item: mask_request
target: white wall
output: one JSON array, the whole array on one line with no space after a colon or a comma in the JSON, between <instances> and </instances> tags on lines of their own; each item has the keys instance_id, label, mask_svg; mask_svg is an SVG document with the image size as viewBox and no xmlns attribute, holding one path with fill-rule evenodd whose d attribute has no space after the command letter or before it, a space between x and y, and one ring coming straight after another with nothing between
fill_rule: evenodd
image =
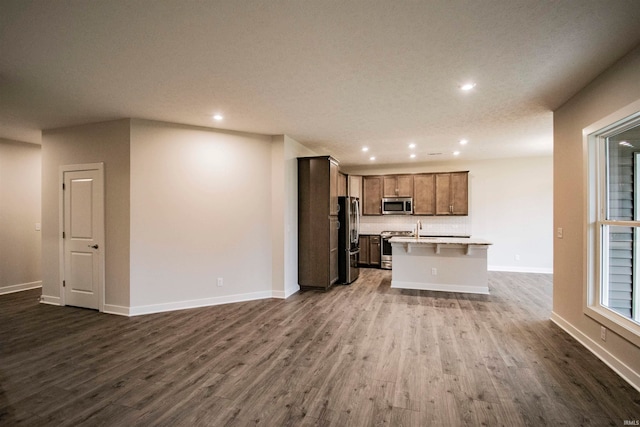
<instances>
[{"instance_id":1,"label":"white wall","mask_svg":"<svg viewBox=\"0 0 640 427\"><path fill-rule=\"evenodd\" d=\"M600 324L585 314L583 306L587 269L585 253L587 252L585 223L587 182L584 178L583 169L586 162L586 154L583 144L583 129L640 99L640 46L587 86L554 113L554 173L556 178L554 188L554 227L563 227L563 239L555 239L553 319L602 359L615 368L640 390L640 348L609 330L605 342L599 338Z\"/></svg>"},{"instance_id":2,"label":"white wall","mask_svg":"<svg viewBox=\"0 0 640 427\"><path fill-rule=\"evenodd\" d=\"M300 290L298 282L298 168L297 157L317 156L318 154L305 147L293 139L285 135L284 138L284 165L286 202L284 214L285 228L285 262L284 266L285 270L285 295L288 296Z\"/></svg>"},{"instance_id":3,"label":"white wall","mask_svg":"<svg viewBox=\"0 0 640 427\"><path fill-rule=\"evenodd\" d=\"M298 217L297 212L298 192L297 157L312 156L316 154L285 134L272 137L272 226L273 264L273 291L275 297L285 298L299 290L298 277L298 238Z\"/></svg>"},{"instance_id":4,"label":"white wall","mask_svg":"<svg viewBox=\"0 0 640 427\"><path fill-rule=\"evenodd\" d=\"M284 135L277 135L272 137L271 148L271 184L272 188L271 197L271 231L272 253L272 288L275 297L286 298L285 289L285 259L286 255L285 250L286 232L285 213L287 197L284 164L284 158L285 146Z\"/></svg>"},{"instance_id":5,"label":"white wall","mask_svg":"<svg viewBox=\"0 0 640 427\"><path fill-rule=\"evenodd\" d=\"M105 176L105 305L116 307L128 307L129 303L129 140L130 120L121 120L43 131L42 144L42 274L43 298L46 303L60 304L60 263L59 243L60 239L59 218L59 168L63 165L104 162Z\"/></svg>"},{"instance_id":6,"label":"white wall","mask_svg":"<svg viewBox=\"0 0 640 427\"><path fill-rule=\"evenodd\" d=\"M493 243L488 252L489 269L496 270L551 273L553 265L553 157L547 156L474 161L460 161L388 167L367 167L346 169L349 173L367 175L397 173L441 172L469 170L469 217L448 218L421 216L424 229L440 233L451 230L457 234L469 234L475 237L487 239ZM372 228L411 229L418 217L409 218L363 217L363 226ZM389 226L383 223L389 221Z\"/></svg>"},{"instance_id":7,"label":"white wall","mask_svg":"<svg viewBox=\"0 0 640 427\"><path fill-rule=\"evenodd\" d=\"M272 296L272 175L272 137L132 119L131 140L131 314L166 310ZM217 278L223 278L224 286L217 287Z\"/></svg>"},{"instance_id":8,"label":"white wall","mask_svg":"<svg viewBox=\"0 0 640 427\"><path fill-rule=\"evenodd\" d=\"M41 286L41 238L40 231L36 231L36 223L41 223L41 146L37 145L4 139L0 139L0 294L23 290Z\"/></svg>"}]
</instances>

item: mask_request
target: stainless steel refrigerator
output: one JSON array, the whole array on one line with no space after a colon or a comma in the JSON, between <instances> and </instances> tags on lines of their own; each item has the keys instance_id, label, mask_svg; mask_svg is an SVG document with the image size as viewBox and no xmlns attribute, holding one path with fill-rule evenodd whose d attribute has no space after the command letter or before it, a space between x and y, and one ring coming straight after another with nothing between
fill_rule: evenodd
<instances>
[{"instance_id":1,"label":"stainless steel refrigerator","mask_svg":"<svg viewBox=\"0 0 640 427\"><path fill-rule=\"evenodd\" d=\"M347 197L341 196L339 199L339 210L338 214L339 226L339 237L338 241L339 259L339 283L350 284L358 278L359 272L358 261L360 249L359 244L360 208L359 199L355 197Z\"/></svg>"}]
</instances>

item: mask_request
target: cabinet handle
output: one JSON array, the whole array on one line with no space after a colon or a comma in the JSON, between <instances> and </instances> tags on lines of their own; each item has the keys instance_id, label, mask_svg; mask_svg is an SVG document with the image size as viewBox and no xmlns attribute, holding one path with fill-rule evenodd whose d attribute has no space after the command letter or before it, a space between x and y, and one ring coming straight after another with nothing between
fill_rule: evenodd
<instances>
[{"instance_id":1,"label":"cabinet handle","mask_svg":"<svg viewBox=\"0 0 640 427\"><path fill-rule=\"evenodd\" d=\"M453 205L450 205L449 209L450 213L453 213Z\"/></svg>"}]
</instances>

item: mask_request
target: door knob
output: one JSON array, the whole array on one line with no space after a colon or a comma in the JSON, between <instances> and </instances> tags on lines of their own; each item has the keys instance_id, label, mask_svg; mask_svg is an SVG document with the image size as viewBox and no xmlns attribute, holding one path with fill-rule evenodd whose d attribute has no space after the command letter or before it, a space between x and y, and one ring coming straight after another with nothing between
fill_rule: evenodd
<instances>
[{"instance_id":1,"label":"door knob","mask_svg":"<svg viewBox=\"0 0 640 427\"><path fill-rule=\"evenodd\" d=\"M98 249L99 247L99 245L97 244L93 245L89 245L87 246L94 249Z\"/></svg>"}]
</instances>

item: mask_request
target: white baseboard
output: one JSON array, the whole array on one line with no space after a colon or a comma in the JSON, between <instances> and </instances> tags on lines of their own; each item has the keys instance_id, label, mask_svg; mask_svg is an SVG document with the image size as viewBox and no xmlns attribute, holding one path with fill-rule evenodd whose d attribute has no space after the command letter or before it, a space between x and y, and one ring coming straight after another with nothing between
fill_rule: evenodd
<instances>
[{"instance_id":1,"label":"white baseboard","mask_svg":"<svg viewBox=\"0 0 640 427\"><path fill-rule=\"evenodd\" d=\"M640 373L636 372L621 361L598 343L583 333L553 311L550 320L555 324L566 332L602 361L633 387L640 392Z\"/></svg>"},{"instance_id":2,"label":"white baseboard","mask_svg":"<svg viewBox=\"0 0 640 427\"><path fill-rule=\"evenodd\" d=\"M105 304L103 309L103 313L107 314L111 314L125 316L130 316L130 308L128 307L109 304Z\"/></svg>"},{"instance_id":3,"label":"white baseboard","mask_svg":"<svg viewBox=\"0 0 640 427\"><path fill-rule=\"evenodd\" d=\"M292 287L285 289L285 299L300 291L300 286L296 284L294 287Z\"/></svg>"},{"instance_id":4,"label":"white baseboard","mask_svg":"<svg viewBox=\"0 0 640 427\"><path fill-rule=\"evenodd\" d=\"M278 290L276 291L272 291L272 297L278 299L286 299L286 293L287 292Z\"/></svg>"},{"instance_id":5,"label":"white baseboard","mask_svg":"<svg viewBox=\"0 0 640 427\"><path fill-rule=\"evenodd\" d=\"M40 298L40 303L45 304L61 306L61 298L59 297L43 295Z\"/></svg>"},{"instance_id":6,"label":"white baseboard","mask_svg":"<svg viewBox=\"0 0 640 427\"><path fill-rule=\"evenodd\" d=\"M34 281L36 282L23 283L21 284L11 285L0 287L0 295L8 294L42 287L42 281Z\"/></svg>"},{"instance_id":7,"label":"white baseboard","mask_svg":"<svg viewBox=\"0 0 640 427\"><path fill-rule=\"evenodd\" d=\"M164 312L217 305L271 298L285 299L299 290L299 286L298 289L291 289L284 291L266 291L207 298L195 300L180 301L167 303L130 307L109 304L105 304L102 313L125 316L134 316ZM57 297L42 295L40 301L42 304L61 305L61 298Z\"/></svg>"},{"instance_id":8,"label":"white baseboard","mask_svg":"<svg viewBox=\"0 0 640 427\"><path fill-rule=\"evenodd\" d=\"M212 306L231 303L265 299L274 297L274 291L262 291L250 293L200 299L148 305L130 307L128 316L133 316L179 310L193 308Z\"/></svg>"},{"instance_id":9,"label":"white baseboard","mask_svg":"<svg viewBox=\"0 0 640 427\"><path fill-rule=\"evenodd\" d=\"M464 293L485 294L489 294L489 290L487 286L468 286L460 285L442 284L424 283L412 282L396 281L392 280L391 288L434 291L453 292Z\"/></svg>"},{"instance_id":10,"label":"white baseboard","mask_svg":"<svg viewBox=\"0 0 640 427\"><path fill-rule=\"evenodd\" d=\"M528 273L553 274L553 268L528 267L524 266L523 267L505 266L495 266L489 265L487 269L490 271L509 272Z\"/></svg>"}]
</instances>

